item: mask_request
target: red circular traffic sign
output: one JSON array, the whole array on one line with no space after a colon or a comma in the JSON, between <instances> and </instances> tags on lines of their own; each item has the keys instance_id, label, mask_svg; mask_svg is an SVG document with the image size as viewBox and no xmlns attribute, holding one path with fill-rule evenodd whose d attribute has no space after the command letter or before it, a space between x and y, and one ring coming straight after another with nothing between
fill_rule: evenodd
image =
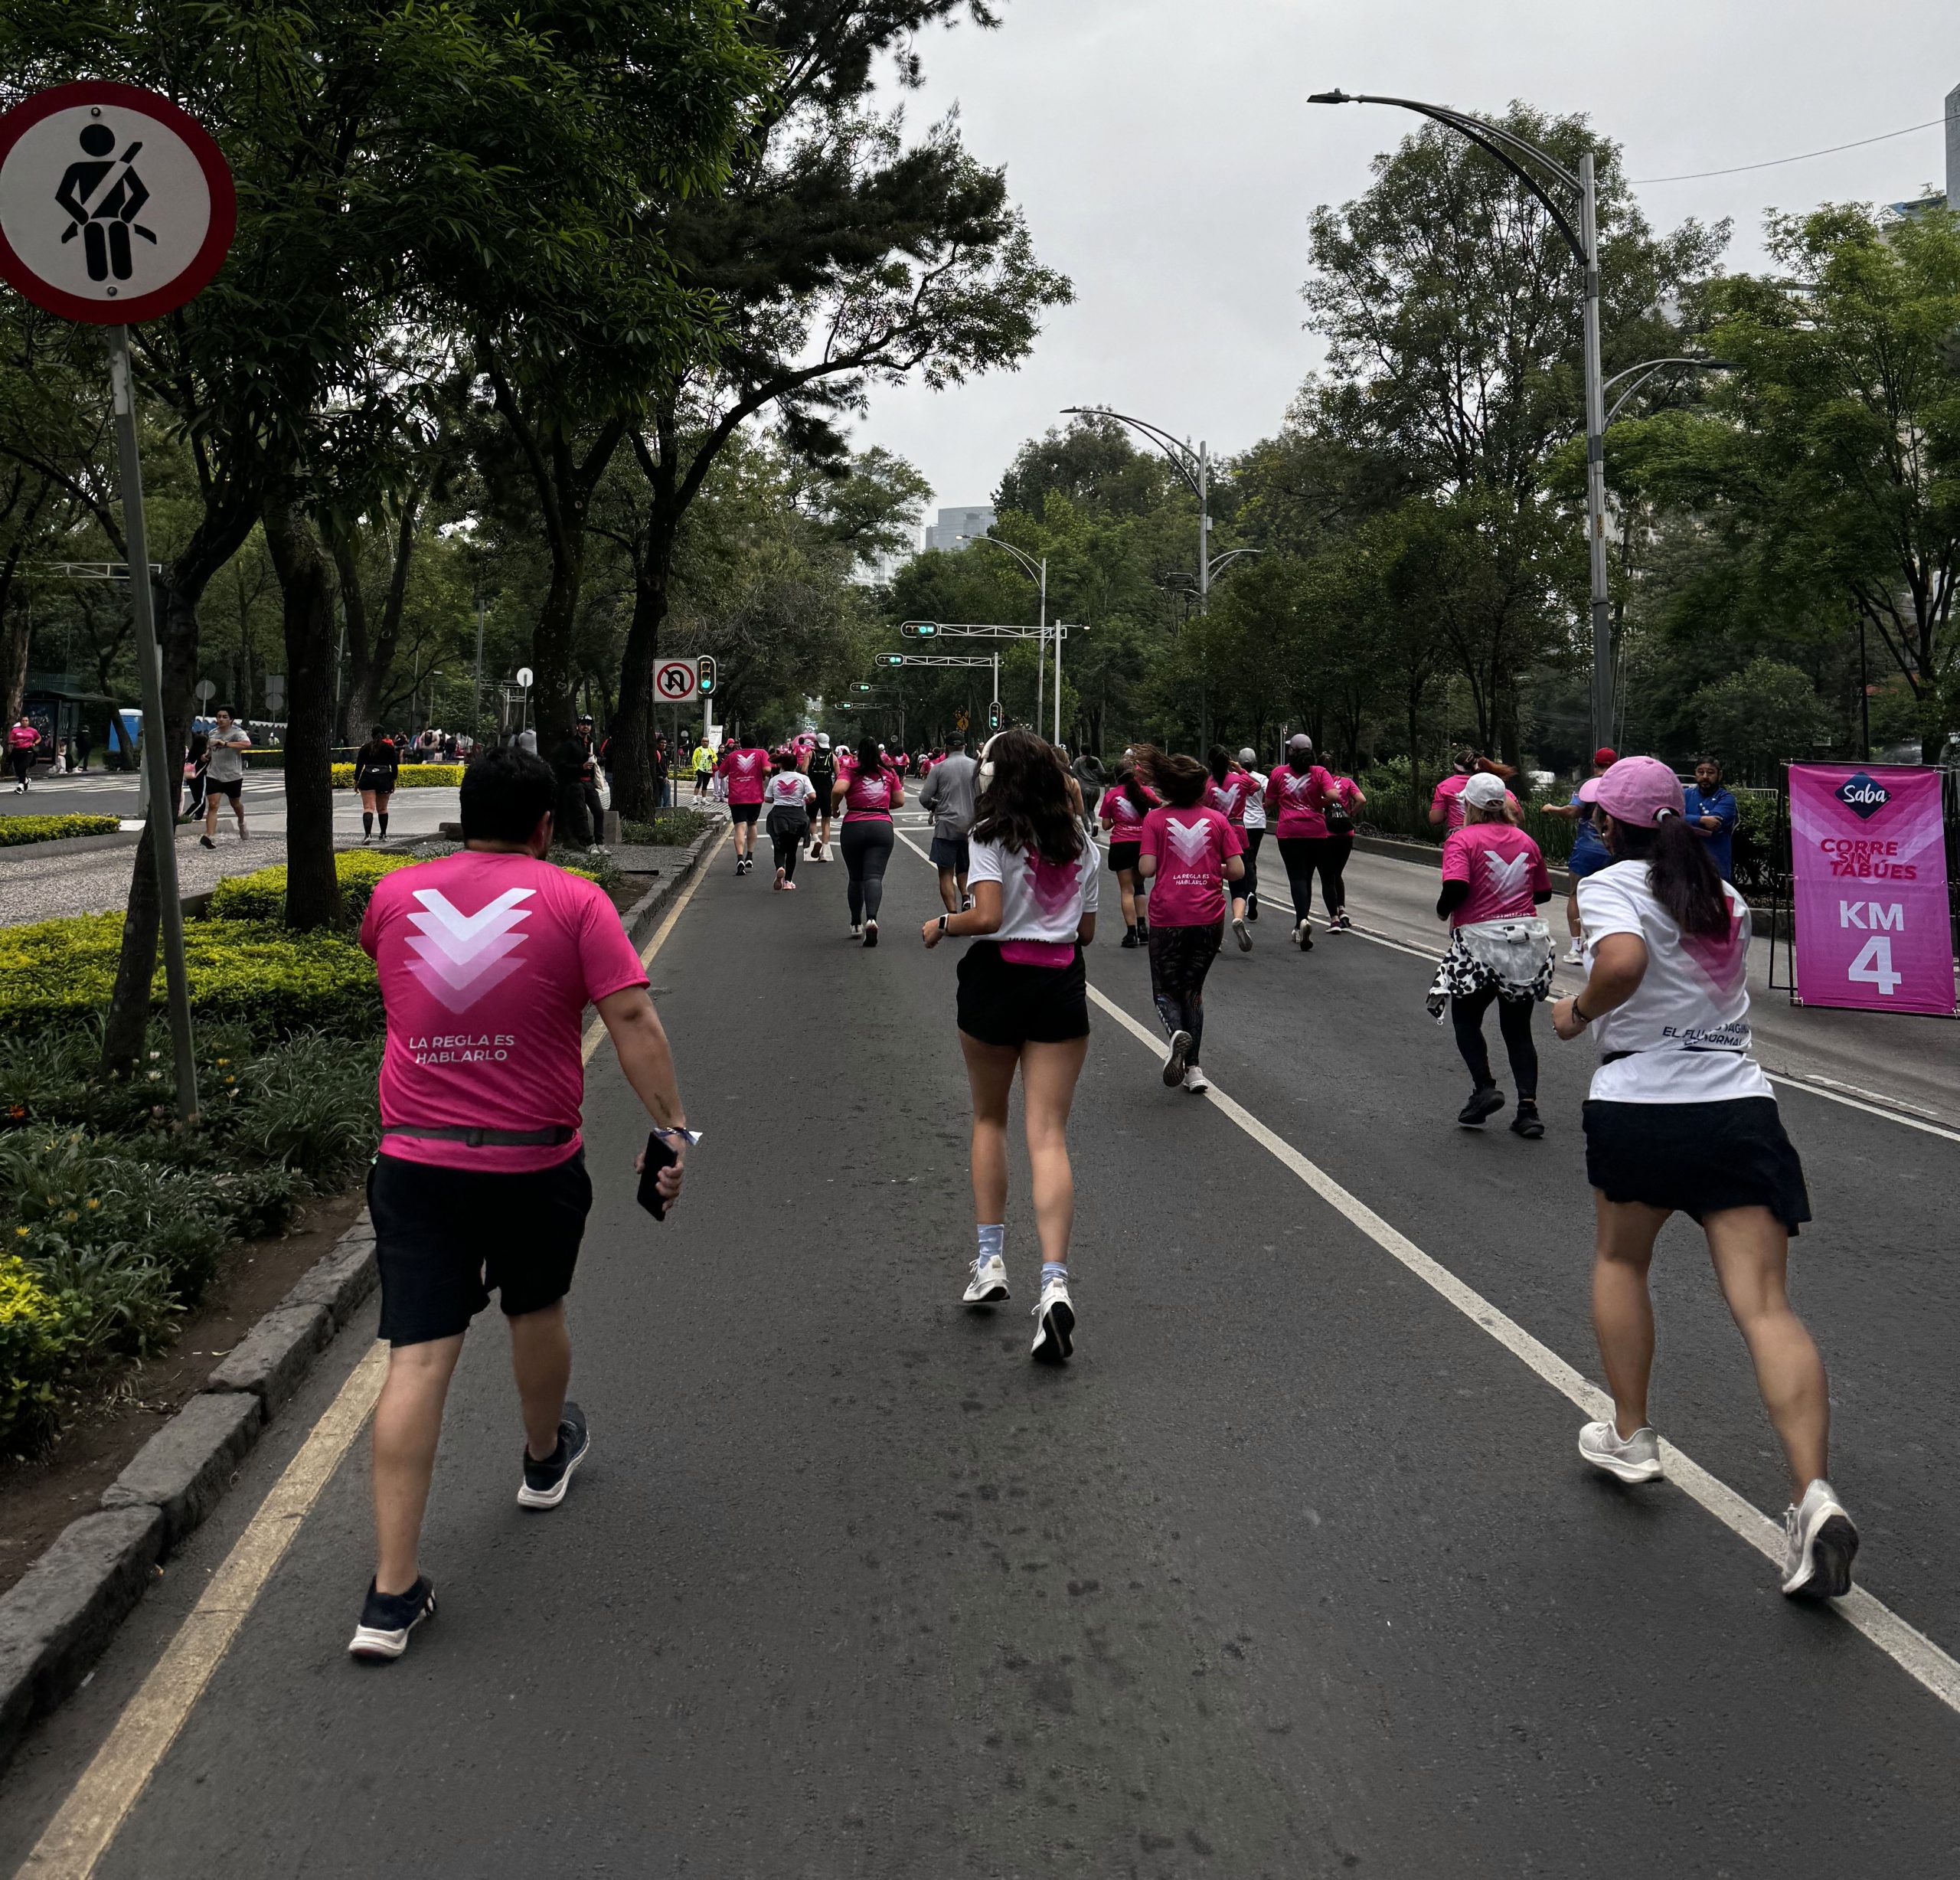
<instances>
[{"instance_id":1,"label":"red circular traffic sign","mask_svg":"<svg viewBox=\"0 0 1960 1880\"><path fill-rule=\"evenodd\" d=\"M194 298L218 273L237 229L234 182L222 152L206 129L172 101L142 87L111 81L86 80L50 88L0 115L0 274L34 306L68 319L102 325L132 324L168 312Z\"/></svg>"}]
</instances>

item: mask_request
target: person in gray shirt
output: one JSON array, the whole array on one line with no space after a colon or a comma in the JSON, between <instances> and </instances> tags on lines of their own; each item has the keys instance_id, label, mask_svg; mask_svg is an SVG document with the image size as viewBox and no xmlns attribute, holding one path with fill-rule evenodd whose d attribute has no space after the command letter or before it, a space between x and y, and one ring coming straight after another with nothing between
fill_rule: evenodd
<instances>
[{"instance_id":1,"label":"person in gray shirt","mask_svg":"<svg viewBox=\"0 0 1960 1880\"><path fill-rule=\"evenodd\" d=\"M235 721L228 707L220 706L216 710L214 726L208 737L204 766L206 828L200 842L204 848L214 848L220 800L229 798L234 814L240 840L246 840L247 833L242 796L244 766L241 753L250 747L250 735Z\"/></svg>"},{"instance_id":2,"label":"person in gray shirt","mask_svg":"<svg viewBox=\"0 0 1960 1880\"><path fill-rule=\"evenodd\" d=\"M920 806L934 816L934 833L930 857L936 867L942 903L949 914L958 913L970 904L967 894L969 853L967 833L975 823L977 763L965 751L964 735L956 733L949 740L948 756L928 775L919 798Z\"/></svg>"}]
</instances>

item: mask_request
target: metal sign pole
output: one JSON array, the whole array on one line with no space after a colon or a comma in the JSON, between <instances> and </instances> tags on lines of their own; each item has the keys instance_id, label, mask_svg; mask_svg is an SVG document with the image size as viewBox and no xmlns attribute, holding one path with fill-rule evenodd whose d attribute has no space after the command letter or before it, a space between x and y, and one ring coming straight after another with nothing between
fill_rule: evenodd
<instances>
[{"instance_id":1,"label":"metal sign pole","mask_svg":"<svg viewBox=\"0 0 1960 1880\"><path fill-rule=\"evenodd\" d=\"M179 1116L186 1123L195 1120L198 1109L182 918L175 855L175 803L148 551L128 328L116 325L107 330L129 575L130 595L144 711L144 773L148 789L149 829L156 877Z\"/></svg>"}]
</instances>

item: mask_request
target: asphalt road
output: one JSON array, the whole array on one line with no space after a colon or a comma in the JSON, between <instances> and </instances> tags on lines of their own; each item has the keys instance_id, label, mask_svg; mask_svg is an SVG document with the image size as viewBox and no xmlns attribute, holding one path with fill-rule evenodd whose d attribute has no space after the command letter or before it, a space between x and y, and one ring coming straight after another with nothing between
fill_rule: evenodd
<instances>
[{"instance_id":1,"label":"asphalt road","mask_svg":"<svg viewBox=\"0 0 1960 1880\"><path fill-rule=\"evenodd\" d=\"M683 1208L662 1228L635 1212L628 1165L644 1130L608 1051L593 1059L587 1117L598 1197L575 1296L577 1380L595 1449L562 1511L528 1517L514 1506L520 1437L498 1328L483 1323L459 1374L425 1547L443 1608L399 1666L362 1671L342 1656L370 1564L364 1447L334 1475L98 1871L117 1880L255 1875L1949 1875L1960 1869L1960 1718L1841 1617L1782 1600L1771 1566L1675 1486L1622 1491L1578 1461L1575 1408L1213 1104L1162 1089L1145 1045L1101 1013L1076 1113L1077 1358L1061 1373L1027 1364L1036 1256L1018 1156L1008 1248L1016 1302L976 1314L958 1304L971 1234L951 947L926 955L913 935L936 901L924 862L900 846L877 952L846 939L841 865L808 867L794 897L730 875L725 849L652 968L703 1142ZM1206 1067L1223 1094L1585 1375L1598 1374L1586 1312L1590 1218L1577 1120L1590 1054L1546 1042L1545 1142L1454 1129L1464 1076L1421 1004L1427 963L1351 935L1297 955L1274 920L1211 976ZM1960 1649L1952 1448L1960 1291L1950 1258L1960 1144L1798 1092L1784 1099L1820 1218L1798 1244L1795 1293L1831 1362L1838 1421L1834 1477L1864 1529L1860 1581L1943 1648ZM361 1347L369 1308L104 1660L0 1787L0 1863L23 1855ZM1694 1237L1671 1228L1657 1269L1663 1332L1656 1421L1700 1465L1773 1515L1785 1499L1776 1450ZM1146 963L1099 943L1091 981L1127 1013L1149 1020Z\"/></svg>"}]
</instances>

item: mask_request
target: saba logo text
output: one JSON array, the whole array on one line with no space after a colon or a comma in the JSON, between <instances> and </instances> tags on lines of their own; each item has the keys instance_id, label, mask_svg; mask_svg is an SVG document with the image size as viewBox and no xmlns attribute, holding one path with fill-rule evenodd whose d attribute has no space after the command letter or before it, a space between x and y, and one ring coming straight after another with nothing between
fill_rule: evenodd
<instances>
[{"instance_id":1,"label":"saba logo text","mask_svg":"<svg viewBox=\"0 0 1960 1880\"><path fill-rule=\"evenodd\" d=\"M1884 787L1860 770L1847 779L1834 793L1838 799L1862 819L1868 821L1889 803L1890 793Z\"/></svg>"}]
</instances>

